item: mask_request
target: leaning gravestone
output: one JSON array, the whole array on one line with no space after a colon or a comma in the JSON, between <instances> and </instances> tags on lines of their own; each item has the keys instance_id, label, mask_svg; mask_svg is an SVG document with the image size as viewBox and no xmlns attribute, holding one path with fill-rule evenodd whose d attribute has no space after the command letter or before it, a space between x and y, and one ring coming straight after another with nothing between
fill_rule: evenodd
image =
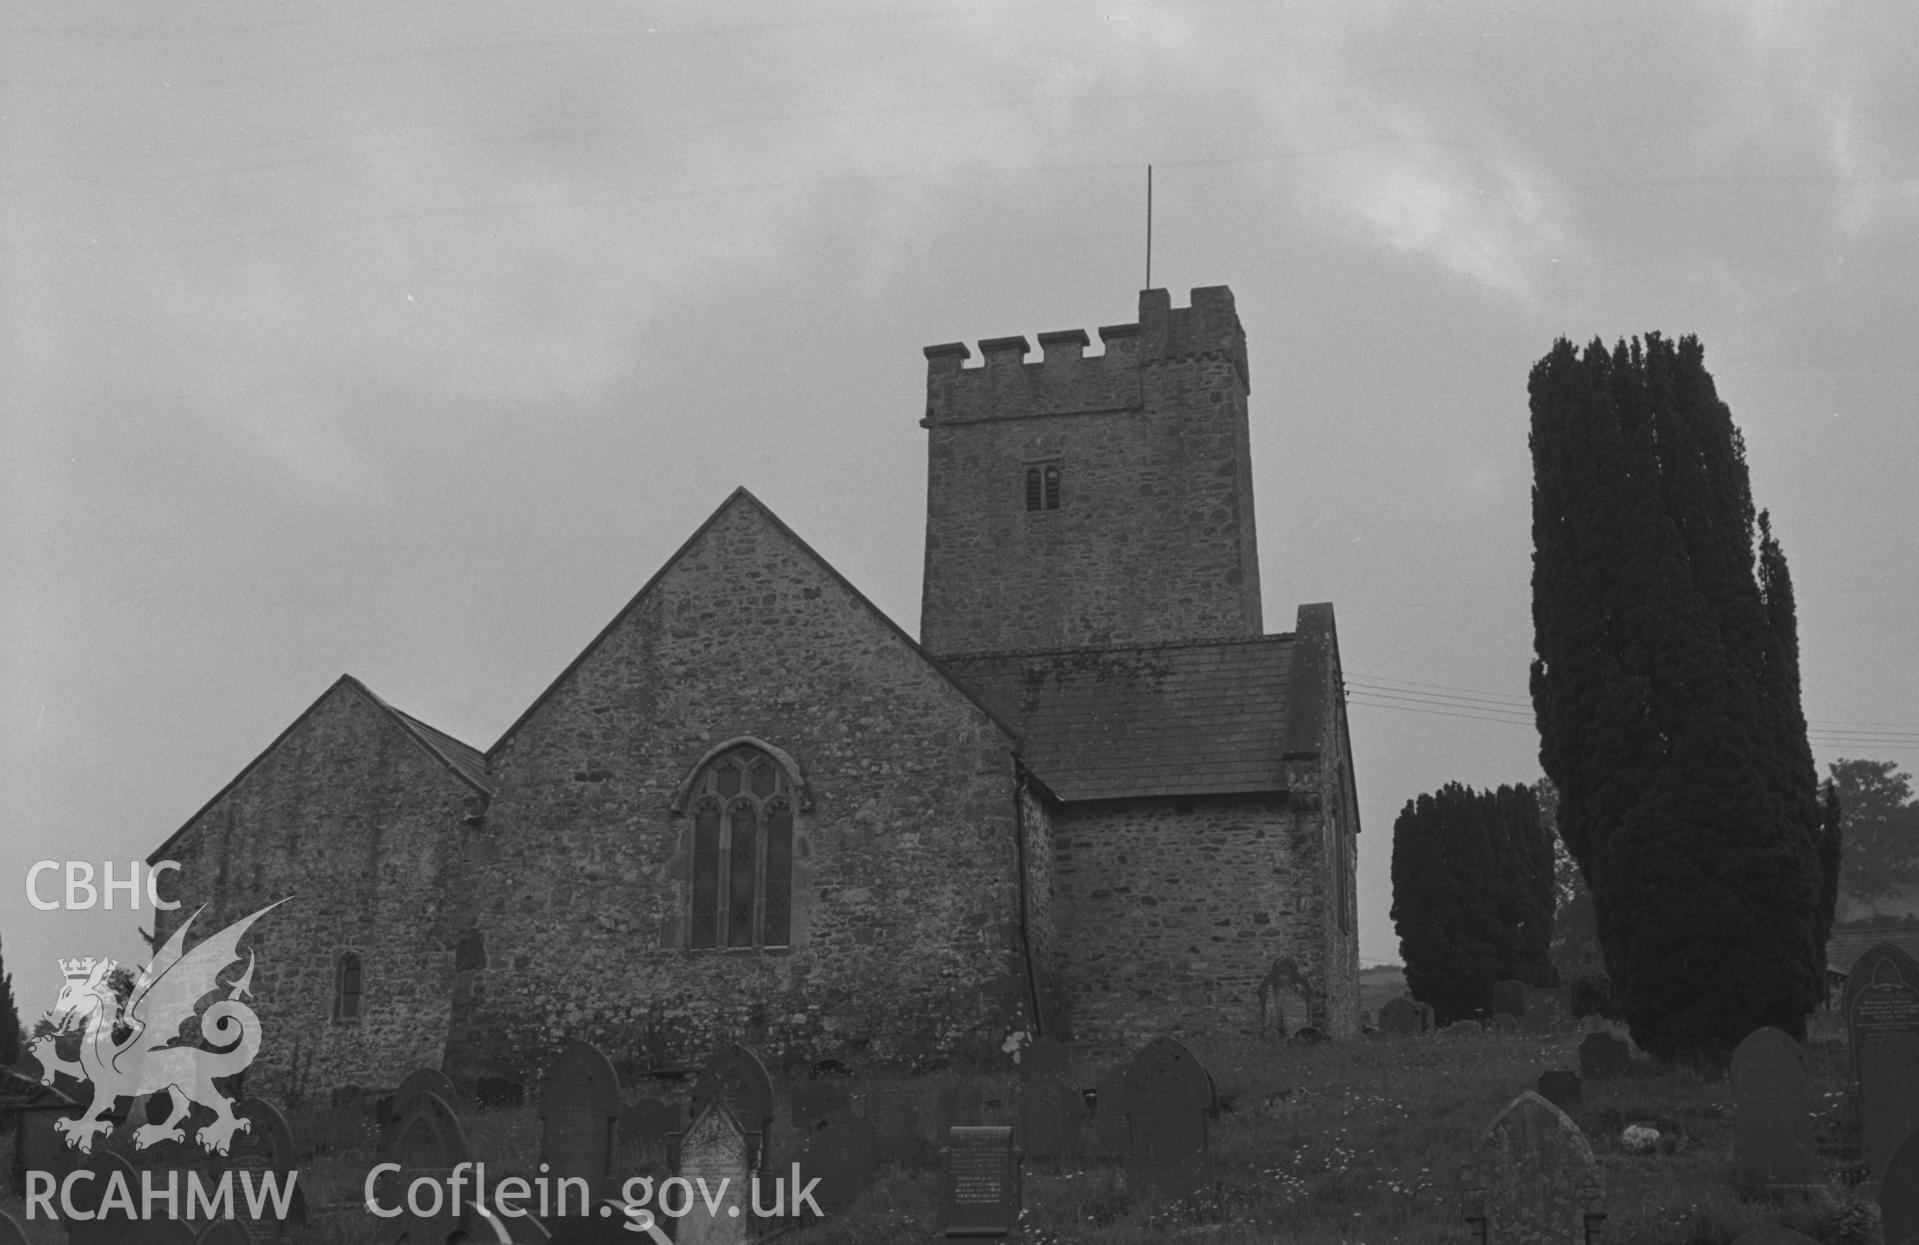
<instances>
[{"instance_id":1,"label":"leaning gravestone","mask_svg":"<svg viewBox=\"0 0 1919 1245\"><path fill-rule=\"evenodd\" d=\"M1495 1118L1480 1140L1477 1151L1461 1173L1465 1217L1486 1245L1509 1243L1583 1245L1594 1238L1606 1213L1603 1174L1586 1140L1568 1116L1535 1093L1522 1093Z\"/></svg>"},{"instance_id":2,"label":"leaning gravestone","mask_svg":"<svg viewBox=\"0 0 1919 1245\"><path fill-rule=\"evenodd\" d=\"M1588 1080L1614 1076L1624 1071L1628 1065L1630 1048L1625 1041L1605 1032L1595 1032L1585 1036L1580 1045L1579 1051L1581 1076Z\"/></svg>"},{"instance_id":3,"label":"leaning gravestone","mask_svg":"<svg viewBox=\"0 0 1919 1245\"><path fill-rule=\"evenodd\" d=\"M1733 1054L1729 1075L1738 1105L1734 1146L1736 1182L1744 1189L1775 1189L1814 1185L1820 1180L1813 1140L1814 1125L1811 1074L1803 1047L1789 1035L1777 1028L1763 1027L1746 1035Z\"/></svg>"},{"instance_id":4,"label":"leaning gravestone","mask_svg":"<svg viewBox=\"0 0 1919 1245\"><path fill-rule=\"evenodd\" d=\"M1919 1130L1908 1134L1890 1155L1880 1182L1879 1198L1884 1239L1887 1245L1919 1245Z\"/></svg>"},{"instance_id":5,"label":"leaning gravestone","mask_svg":"<svg viewBox=\"0 0 1919 1245\"><path fill-rule=\"evenodd\" d=\"M716 1102L724 1105L746 1135L753 1170L760 1171L764 1162L764 1139L775 1112L774 1084L763 1063L746 1047L736 1044L718 1052L703 1068L695 1087L692 1114L697 1117L706 1106Z\"/></svg>"},{"instance_id":6,"label":"leaning gravestone","mask_svg":"<svg viewBox=\"0 0 1919 1245\"><path fill-rule=\"evenodd\" d=\"M1861 956L1847 982L1846 1012L1858 1081L1858 1099L1864 1131L1865 1156L1871 1180L1879 1180L1893 1149L1919 1124L1919 966L1892 944L1880 944Z\"/></svg>"},{"instance_id":7,"label":"leaning gravestone","mask_svg":"<svg viewBox=\"0 0 1919 1245\"><path fill-rule=\"evenodd\" d=\"M619 1146L619 1126L622 1107L618 1074L606 1056L588 1042L574 1041L563 1050L545 1078L539 1108L542 1125L541 1162L547 1165L547 1177L554 1181L572 1177L585 1178L590 1192L589 1205L594 1207L609 1193Z\"/></svg>"},{"instance_id":8,"label":"leaning gravestone","mask_svg":"<svg viewBox=\"0 0 1919 1245\"><path fill-rule=\"evenodd\" d=\"M941 1210L945 1237L1007 1236L1016 1229L1022 1204L1019 1156L1013 1147L1012 1130L1003 1126L957 1127L950 1128L944 1157Z\"/></svg>"},{"instance_id":9,"label":"leaning gravestone","mask_svg":"<svg viewBox=\"0 0 1919 1245\"><path fill-rule=\"evenodd\" d=\"M747 1202L747 1187L753 1175L749 1143L739 1123L723 1102L715 1101L703 1108L681 1139L677 1175L690 1186L688 1211L678 1219L672 1236L677 1245L741 1245L749 1239L752 1225ZM716 1203L710 1207L700 1192L700 1181Z\"/></svg>"},{"instance_id":10,"label":"leaning gravestone","mask_svg":"<svg viewBox=\"0 0 1919 1245\"><path fill-rule=\"evenodd\" d=\"M1560 1109L1568 1112L1583 1102L1582 1081L1576 1072L1569 1070L1550 1070L1539 1075L1536 1092Z\"/></svg>"},{"instance_id":11,"label":"leaning gravestone","mask_svg":"<svg viewBox=\"0 0 1919 1245\"><path fill-rule=\"evenodd\" d=\"M1189 1049L1171 1038L1160 1037L1143 1048L1128 1067L1124 1087L1128 1134L1128 1179L1135 1184L1171 1196L1183 1196L1196 1190L1205 1178L1204 1154L1208 1143L1206 1119L1214 1101L1210 1076Z\"/></svg>"},{"instance_id":12,"label":"leaning gravestone","mask_svg":"<svg viewBox=\"0 0 1919 1245\"><path fill-rule=\"evenodd\" d=\"M1424 1016L1419 1005L1408 997L1399 995L1381 1006L1379 1013L1379 1031L1398 1036L1413 1036L1423 1031Z\"/></svg>"}]
</instances>

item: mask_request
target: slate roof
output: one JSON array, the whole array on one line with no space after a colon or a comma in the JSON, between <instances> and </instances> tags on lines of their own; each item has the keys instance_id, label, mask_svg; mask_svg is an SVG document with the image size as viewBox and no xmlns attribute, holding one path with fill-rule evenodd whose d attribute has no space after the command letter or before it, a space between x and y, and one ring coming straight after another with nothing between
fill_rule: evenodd
<instances>
[{"instance_id":1,"label":"slate roof","mask_svg":"<svg viewBox=\"0 0 1919 1245\"><path fill-rule=\"evenodd\" d=\"M1017 729L1025 742L1023 761L1060 798L1068 801L1155 796L1271 792L1285 789L1284 764L1289 683L1296 646L1293 634L1251 638L1087 649L1035 650L941 657L939 662Z\"/></svg>"},{"instance_id":2,"label":"slate roof","mask_svg":"<svg viewBox=\"0 0 1919 1245\"><path fill-rule=\"evenodd\" d=\"M383 705L417 738L446 764L475 786L485 791L491 792L491 783L484 753L382 701Z\"/></svg>"}]
</instances>

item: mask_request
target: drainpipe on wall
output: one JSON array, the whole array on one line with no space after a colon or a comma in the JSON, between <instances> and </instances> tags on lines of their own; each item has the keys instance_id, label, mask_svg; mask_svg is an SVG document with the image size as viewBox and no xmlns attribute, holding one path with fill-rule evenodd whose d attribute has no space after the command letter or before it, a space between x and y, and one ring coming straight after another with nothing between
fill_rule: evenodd
<instances>
[{"instance_id":1,"label":"drainpipe on wall","mask_svg":"<svg viewBox=\"0 0 1919 1245\"><path fill-rule=\"evenodd\" d=\"M1034 1037L1044 1036L1043 1024L1029 934L1028 913L1028 884L1026 831L1022 796L1027 788L1024 768L1015 757L1015 781L1013 794L1018 885L1018 929L1022 964Z\"/></svg>"}]
</instances>

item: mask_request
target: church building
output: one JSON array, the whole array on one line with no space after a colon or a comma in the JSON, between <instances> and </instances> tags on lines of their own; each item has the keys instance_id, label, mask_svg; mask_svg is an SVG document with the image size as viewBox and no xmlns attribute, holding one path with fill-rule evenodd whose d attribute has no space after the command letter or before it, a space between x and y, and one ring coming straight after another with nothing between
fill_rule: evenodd
<instances>
[{"instance_id":1,"label":"church building","mask_svg":"<svg viewBox=\"0 0 1919 1245\"><path fill-rule=\"evenodd\" d=\"M1212 286L1176 309L1164 289L1141 292L1137 323L1100 328L1101 354L1081 329L1014 338L927 347L928 498L920 637L905 633L745 488L736 489L489 749L454 740L343 675L149 858L177 860L163 936L203 903L194 936L286 898L248 934L263 1042L252 1076L268 1094L305 1097L344 1085L387 1086L422 1064L461 1079L526 1076L569 1038L585 1038L632 1066L685 1066L736 1040L777 1062L833 1057L912 1064L999 1050L1010 1034L1056 1034L1105 1053L1157 1034L1358 1032L1355 787L1332 606L1302 605L1290 632L1265 632L1254 522L1245 336L1229 289Z\"/></svg>"}]
</instances>

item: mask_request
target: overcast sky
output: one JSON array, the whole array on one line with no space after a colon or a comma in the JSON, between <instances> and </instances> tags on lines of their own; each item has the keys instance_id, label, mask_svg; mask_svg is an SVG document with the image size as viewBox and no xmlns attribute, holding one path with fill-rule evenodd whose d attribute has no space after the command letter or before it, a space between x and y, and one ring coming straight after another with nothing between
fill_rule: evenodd
<instances>
[{"instance_id":1,"label":"overcast sky","mask_svg":"<svg viewBox=\"0 0 1919 1245\"><path fill-rule=\"evenodd\" d=\"M52 1002L55 955L141 955L130 920L28 910L22 882L35 859L138 859L176 830L344 671L441 729L485 749L737 484L746 484L899 623L916 634L925 502L924 345L1133 321L1145 275L1145 165L1156 168L1151 280L1184 307L1191 286L1230 284L1249 338L1256 503L1268 630L1290 629L1298 602L1332 600L1349 684L1362 815L1362 961L1396 961L1388 873L1394 814L1439 784L1531 781L1540 772L1525 683L1531 645L1526 373L1557 337L1694 334L1746 440L1757 504L1770 509L1795 579L1814 753L1919 762L1919 429L1912 416L1919 303L1919 8L1841 4L877 3L5 3L0 8L0 396L5 412L0 725L0 936L25 1014Z\"/></svg>"}]
</instances>

